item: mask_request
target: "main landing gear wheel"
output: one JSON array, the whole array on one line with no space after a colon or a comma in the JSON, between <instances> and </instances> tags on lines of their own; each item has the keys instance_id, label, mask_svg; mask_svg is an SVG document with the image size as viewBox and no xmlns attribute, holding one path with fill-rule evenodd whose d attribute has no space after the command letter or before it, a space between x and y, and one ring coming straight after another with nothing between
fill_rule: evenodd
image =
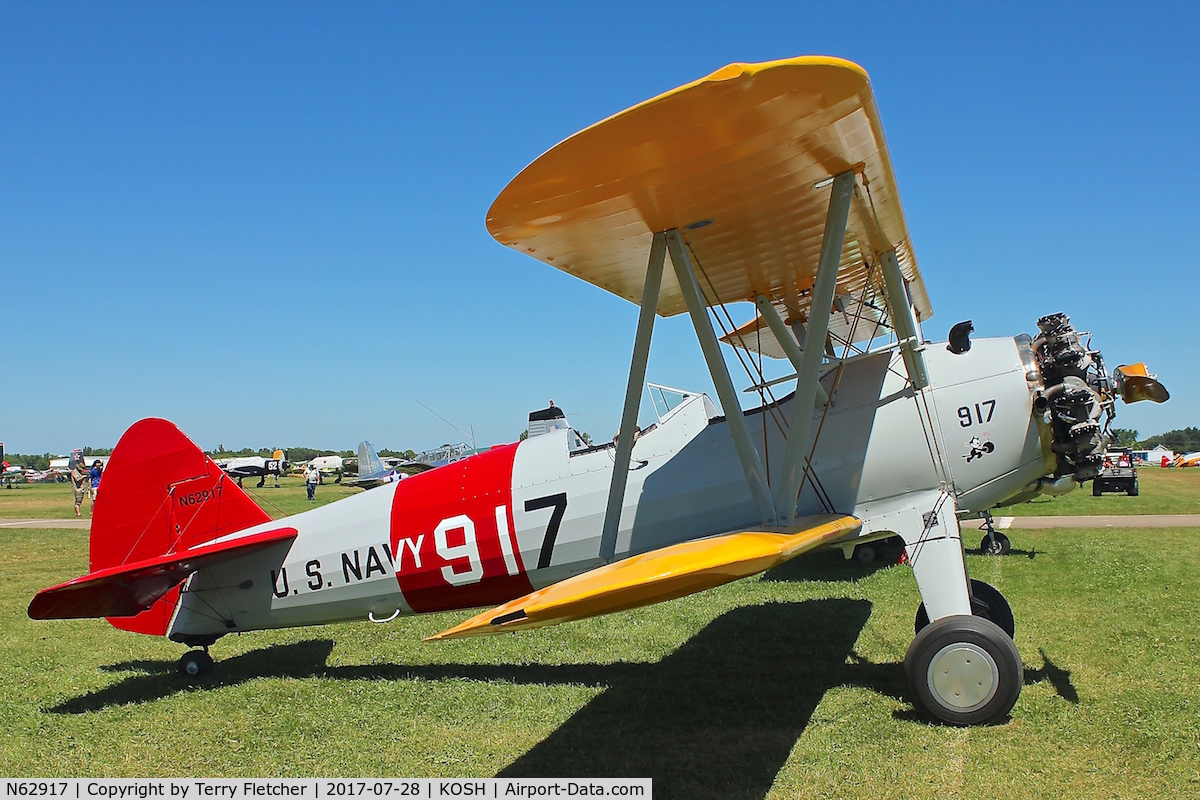
<instances>
[{"instance_id":1,"label":"main landing gear wheel","mask_svg":"<svg viewBox=\"0 0 1200 800\"><path fill-rule=\"evenodd\" d=\"M996 624L1012 639L1015 635L1015 619L1008 601L998 590L983 581L971 579L972 615L986 619ZM930 622L924 603L920 603L917 611L914 625L915 633L919 634Z\"/></svg>"},{"instance_id":2,"label":"main landing gear wheel","mask_svg":"<svg viewBox=\"0 0 1200 800\"><path fill-rule=\"evenodd\" d=\"M1016 703L1023 684L1023 666L1017 649L1011 638L993 622L976 616L957 615L940 619L926 626L911 642L905 658L905 667L912 699L919 710L938 721L957 726L988 725L1004 719Z\"/></svg>"},{"instance_id":3,"label":"main landing gear wheel","mask_svg":"<svg viewBox=\"0 0 1200 800\"><path fill-rule=\"evenodd\" d=\"M191 650L181 657L178 663L178 669L180 674L189 679L197 679L211 674L214 668L214 661L205 650Z\"/></svg>"},{"instance_id":4,"label":"main landing gear wheel","mask_svg":"<svg viewBox=\"0 0 1200 800\"><path fill-rule=\"evenodd\" d=\"M999 555L1008 555L1011 551L1011 543L1008 537L1004 534L1000 532L995 532L984 536L981 543L981 549L984 554Z\"/></svg>"}]
</instances>

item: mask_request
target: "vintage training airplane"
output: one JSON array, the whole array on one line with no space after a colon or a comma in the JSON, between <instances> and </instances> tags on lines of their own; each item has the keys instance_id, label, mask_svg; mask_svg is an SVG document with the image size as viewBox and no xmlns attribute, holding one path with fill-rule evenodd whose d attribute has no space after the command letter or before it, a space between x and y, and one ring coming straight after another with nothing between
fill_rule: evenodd
<instances>
[{"instance_id":1,"label":"vintage training airplane","mask_svg":"<svg viewBox=\"0 0 1200 800\"><path fill-rule=\"evenodd\" d=\"M766 570L808 550L901 536L923 601L904 663L916 707L951 724L986 724L1005 718L1022 691L1023 673L1010 606L996 589L968 578L958 518L1091 479L1100 467L1116 398L1166 400L1162 385L1133 369L1110 372L1063 313L1043 316L1034 335L971 340L969 323L956 325L948 343L924 342L919 325L931 315L867 74L855 64L832 57L805 57L761 64L735 64L608 118L549 149L507 185L488 212L487 227L497 241L640 305L619 435L613 443L589 447L567 426L274 522L169 421L142 419L122 436L105 474L105 500L94 512L88 575L37 593L28 610L37 619L105 616L117 628L168 637L193 648L179 664L191 676L213 669L207 648L227 633L492 606L433 639L520 631L668 600ZM683 392L654 425L635 430L655 317L688 313L718 396ZM794 391L776 399L767 380L752 373L763 404L742 411L709 312L741 359L745 350L788 359L795 368ZM757 305L756 320L735 327L725 307L745 300Z\"/></svg>"},{"instance_id":2,"label":"vintage training airplane","mask_svg":"<svg viewBox=\"0 0 1200 800\"><path fill-rule=\"evenodd\" d=\"M259 477L257 487L263 487L268 476L274 476L275 486L279 486L278 477L286 474L290 465L283 450L276 449L270 458L259 456L238 457L227 460L220 464L223 470L237 481L238 486L242 486L242 481L248 477Z\"/></svg>"},{"instance_id":3,"label":"vintage training airplane","mask_svg":"<svg viewBox=\"0 0 1200 800\"><path fill-rule=\"evenodd\" d=\"M364 440L358 447L358 474L349 482L353 485L365 489L375 488L379 486L398 481L406 477L405 473L401 472L396 468L385 465L369 441Z\"/></svg>"},{"instance_id":4,"label":"vintage training airplane","mask_svg":"<svg viewBox=\"0 0 1200 800\"><path fill-rule=\"evenodd\" d=\"M1173 465L1176 467L1193 467L1200 466L1200 451L1178 455L1175 460Z\"/></svg>"}]
</instances>

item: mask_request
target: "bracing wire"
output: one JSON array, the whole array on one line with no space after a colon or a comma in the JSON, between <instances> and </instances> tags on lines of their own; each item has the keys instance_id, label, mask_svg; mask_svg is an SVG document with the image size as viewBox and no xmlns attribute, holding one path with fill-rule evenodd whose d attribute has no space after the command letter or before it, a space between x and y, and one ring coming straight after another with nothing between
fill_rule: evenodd
<instances>
[{"instance_id":1,"label":"bracing wire","mask_svg":"<svg viewBox=\"0 0 1200 800\"><path fill-rule=\"evenodd\" d=\"M717 306L710 308L724 336L734 335L743 349L750 351L744 338L737 330L725 302L721 299L703 265L689 242L687 246L693 260L707 284ZM733 350L746 374L761 387L760 392L765 391L771 399L771 403L764 406L786 441L790 426L779 410L779 403L767 383L761 369L761 360L756 375L751 372L739 351L739 347L734 346ZM825 512L832 513L834 509L831 499L811 466L812 452L804 458L805 468L800 486L802 492L805 481L812 484L816 496ZM716 312L714 307L719 307L728 320L731 329L726 329L725 324ZM823 415L829 410L827 405Z\"/></svg>"}]
</instances>

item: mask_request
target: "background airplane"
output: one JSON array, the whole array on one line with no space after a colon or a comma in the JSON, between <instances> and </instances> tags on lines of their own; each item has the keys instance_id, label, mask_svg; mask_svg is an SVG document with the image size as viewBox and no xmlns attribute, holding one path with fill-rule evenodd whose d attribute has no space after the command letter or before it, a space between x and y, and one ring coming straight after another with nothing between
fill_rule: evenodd
<instances>
[{"instance_id":1,"label":"background airplane","mask_svg":"<svg viewBox=\"0 0 1200 800\"><path fill-rule=\"evenodd\" d=\"M403 479L406 475L394 467L390 467L384 464L369 441L362 441L358 448L358 474L352 481L352 485L367 489L373 488Z\"/></svg>"},{"instance_id":2,"label":"background airplane","mask_svg":"<svg viewBox=\"0 0 1200 800\"><path fill-rule=\"evenodd\" d=\"M328 455L315 457L308 462L308 465L318 468L320 476L320 482L324 483L326 477L331 476L335 478L334 483L341 483L344 470L344 460L342 456L338 455Z\"/></svg>"},{"instance_id":3,"label":"background airplane","mask_svg":"<svg viewBox=\"0 0 1200 800\"><path fill-rule=\"evenodd\" d=\"M278 478L286 473L290 466L284 451L276 449L270 458L258 456L240 457L231 459L221 462L221 466L227 474L236 479L240 487L244 478L251 477L259 477L256 487L263 487L268 476L274 476L274 486L279 487Z\"/></svg>"},{"instance_id":4,"label":"background airplane","mask_svg":"<svg viewBox=\"0 0 1200 800\"><path fill-rule=\"evenodd\" d=\"M38 619L105 616L117 628L167 637L193 648L179 660L182 673L199 677L214 668L207 648L227 633L361 619L384 623L404 614L495 606L432 637L446 639L520 631L668 600L761 572L810 550L900 536L922 599L904 662L913 704L935 720L964 726L1002 721L1018 699L1024 679L1012 608L996 588L968 578L958 518L1039 493L1057 493L1096 476L1118 400L1167 399L1159 384L1127 389L1064 314L1042 316L1033 335L972 339L964 326L944 344L924 341L919 324L933 312L912 247L870 83L861 67L836 58L805 57L763 64L735 64L599 122L548 150L511 181L488 211L487 228L498 241L636 303L639 311L620 429L615 441L592 447L564 426L275 522L171 423L157 419L139 421L121 437L105 475L106 502L95 509L88 574L36 594L28 613ZM636 425L655 318L688 313L718 397L687 391L645 430ZM754 302L756 336L737 339L735 352L762 396L759 407L742 411L712 322L736 332L727 306ZM778 398L743 355L761 354L764 329L796 370L794 390Z\"/></svg>"},{"instance_id":5,"label":"background airplane","mask_svg":"<svg viewBox=\"0 0 1200 800\"><path fill-rule=\"evenodd\" d=\"M25 468L19 465L12 465L8 462L4 460L0 474L0 484L3 484L5 488L13 488L26 480L26 473Z\"/></svg>"}]
</instances>

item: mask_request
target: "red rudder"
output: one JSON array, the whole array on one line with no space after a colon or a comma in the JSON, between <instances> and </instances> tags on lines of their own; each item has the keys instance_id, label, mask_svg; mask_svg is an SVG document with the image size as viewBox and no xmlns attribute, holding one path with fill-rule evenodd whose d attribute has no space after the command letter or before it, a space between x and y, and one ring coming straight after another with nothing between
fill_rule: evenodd
<instances>
[{"instance_id":1,"label":"red rudder","mask_svg":"<svg viewBox=\"0 0 1200 800\"><path fill-rule=\"evenodd\" d=\"M171 422L150 417L131 425L118 443L104 472L91 524L89 573L186 549L270 520L269 516L196 445ZM108 617L108 621L119 629L165 636L180 592L177 586L146 611L133 617Z\"/></svg>"}]
</instances>

